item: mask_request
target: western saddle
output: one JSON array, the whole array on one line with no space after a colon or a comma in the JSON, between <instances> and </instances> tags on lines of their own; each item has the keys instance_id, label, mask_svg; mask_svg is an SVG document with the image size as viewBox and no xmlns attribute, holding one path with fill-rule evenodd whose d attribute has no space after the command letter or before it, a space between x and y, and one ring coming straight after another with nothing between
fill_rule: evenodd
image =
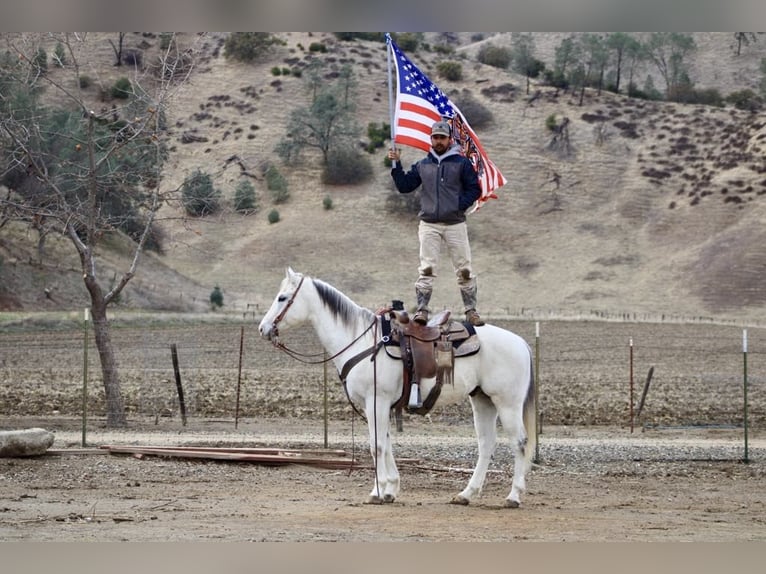
<instances>
[{"instance_id":1,"label":"western saddle","mask_svg":"<svg viewBox=\"0 0 766 574\"><path fill-rule=\"evenodd\" d=\"M424 325L411 321L406 311L387 308L381 311L384 349L391 358L402 360L403 366L403 389L402 396L392 408L399 409L406 408L408 412L424 415L431 410L439 396L444 383L453 384L454 358L475 354L479 349L479 341L474 326L467 322L450 320L451 311L445 310L436 314ZM419 382L428 378L435 378L435 385L424 400L420 399Z\"/></svg>"}]
</instances>

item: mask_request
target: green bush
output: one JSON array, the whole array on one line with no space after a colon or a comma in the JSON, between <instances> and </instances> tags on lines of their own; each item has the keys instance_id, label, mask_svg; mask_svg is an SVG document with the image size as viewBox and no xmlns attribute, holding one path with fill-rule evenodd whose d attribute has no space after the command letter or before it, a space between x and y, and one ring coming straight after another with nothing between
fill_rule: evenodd
<instances>
[{"instance_id":1,"label":"green bush","mask_svg":"<svg viewBox=\"0 0 766 574\"><path fill-rule=\"evenodd\" d=\"M188 214L194 216L203 216L215 213L220 209L220 191L214 188L211 177L207 174L198 169L191 175L187 177L182 185L182 202L185 209Z\"/></svg>"},{"instance_id":2,"label":"green bush","mask_svg":"<svg viewBox=\"0 0 766 574\"><path fill-rule=\"evenodd\" d=\"M373 153L375 150L384 146L386 141L390 138L390 124L384 122L380 124L381 127L372 122L368 124L367 131L367 135L371 142L365 147L369 153Z\"/></svg>"},{"instance_id":3,"label":"green bush","mask_svg":"<svg viewBox=\"0 0 766 574\"><path fill-rule=\"evenodd\" d=\"M276 167L270 165L265 175L267 183L267 188L271 193L273 203L280 204L287 202L289 199L289 192L287 182L283 175L279 171Z\"/></svg>"},{"instance_id":4,"label":"green bush","mask_svg":"<svg viewBox=\"0 0 766 574\"><path fill-rule=\"evenodd\" d=\"M448 44L435 44L432 50L436 53L448 55L453 55L455 52L455 48Z\"/></svg>"},{"instance_id":5,"label":"green bush","mask_svg":"<svg viewBox=\"0 0 766 574\"><path fill-rule=\"evenodd\" d=\"M61 42L57 42L57 43L54 49L55 62L58 67L63 67L66 63L66 54L64 46Z\"/></svg>"},{"instance_id":6,"label":"green bush","mask_svg":"<svg viewBox=\"0 0 766 574\"><path fill-rule=\"evenodd\" d=\"M223 307L224 303L224 299L223 294L219 286L216 285L210 295L210 299L211 307L215 309Z\"/></svg>"},{"instance_id":7,"label":"green bush","mask_svg":"<svg viewBox=\"0 0 766 574\"><path fill-rule=\"evenodd\" d=\"M549 70L544 70L543 75L545 84L549 86L564 90L568 89L569 83L565 75L559 70Z\"/></svg>"},{"instance_id":8,"label":"green bush","mask_svg":"<svg viewBox=\"0 0 766 574\"><path fill-rule=\"evenodd\" d=\"M164 32L159 35L160 42L159 46L161 51L167 51L172 45L174 43L175 35L174 33Z\"/></svg>"},{"instance_id":9,"label":"green bush","mask_svg":"<svg viewBox=\"0 0 766 574\"><path fill-rule=\"evenodd\" d=\"M280 215L277 209L273 209L269 212L268 217L268 222L271 224L277 223L280 219Z\"/></svg>"},{"instance_id":10,"label":"green bush","mask_svg":"<svg viewBox=\"0 0 766 574\"><path fill-rule=\"evenodd\" d=\"M87 75L83 75L79 76L79 84L82 89L86 89L88 88L92 85L93 81L91 77Z\"/></svg>"},{"instance_id":11,"label":"green bush","mask_svg":"<svg viewBox=\"0 0 766 574\"><path fill-rule=\"evenodd\" d=\"M324 43L316 42L312 42L309 47L309 51L311 52L315 52L326 53L327 51L327 47Z\"/></svg>"},{"instance_id":12,"label":"green bush","mask_svg":"<svg viewBox=\"0 0 766 574\"><path fill-rule=\"evenodd\" d=\"M282 68L278 66L275 66L271 68L271 74L274 76L280 76L282 73Z\"/></svg>"},{"instance_id":13,"label":"green bush","mask_svg":"<svg viewBox=\"0 0 766 574\"><path fill-rule=\"evenodd\" d=\"M440 76L441 77L451 81L459 81L463 79L463 73L462 66L459 62L451 61L446 61L444 62L440 62L437 66L437 70Z\"/></svg>"},{"instance_id":14,"label":"green bush","mask_svg":"<svg viewBox=\"0 0 766 574\"><path fill-rule=\"evenodd\" d=\"M48 58L47 54L43 48L39 48L36 53L32 62L32 64L36 72L43 74L47 71L48 67Z\"/></svg>"},{"instance_id":15,"label":"green bush","mask_svg":"<svg viewBox=\"0 0 766 574\"><path fill-rule=\"evenodd\" d=\"M235 190L234 207L237 212L248 214L256 212L258 208L256 192L252 183L248 180L241 180L238 184Z\"/></svg>"},{"instance_id":16,"label":"green bush","mask_svg":"<svg viewBox=\"0 0 766 574\"><path fill-rule=\"evenodd\" d=\"M763 99L750 89L744 89L739 91L733 92L726 96L726 101L731 104L737 109L756 112L760 110L763 105Z\"/></svg>"},{"instance_id":17,"label":"green bush","mask_svg":"<svg viewBox=\"0 0 766 574\"><path fill-rule=\"evenodd\" d=\"M275 45L284 45L285 42L267 32L232 32L226 39L224 43L224 53L225 57L247 62L255 61L267 53Z\"/></svg>"},{"instance_id":18,"label":"green bush","mask_svg":"<svg viewBox=\"0 0 766 574\"><path fill-rule=\"evenodd\" d=\"M326 195L323 200L323 206L325 210L331 210L333 207L333 203L332 198L328 195Z\"/></svg>"},{"instance_id":19,"label":"green bush","mask_svg":"<svg viewBox=\"0 0 766 574\"><path fill-rule=\"evenodd\" d=\"M356 149L338 149L329 154L328 161L323 169L321 180L325 185L347 185L364 183L369 180L373 173L372 165L367 157L361 154Z\"/></svg>"},{"instance_id":20,"label":"green bush","mask_svg":"<svg viewBox=\"0 0 766 574\"><path fill-rule=\"evenodd\" d=\"M480 49L476 58L483 64L503 69L507 69L512 59L512 54L509 48L504 47L500 47L490 44L484 44Z\"/></svg>"},{"instance_id":21,"label":"green bush","mask_svg":"<svg viewBox=\"0 0 766 574\"><path fill-rule=\"evenodd\" d=\"M132 85L129 79L125 77L120 77L114 84L111 89L111 93L112 97L120 99L126 99L130 97L132 90Z\"/></svg>"},{"instance_id":22,"label":"green bush","mask_svg":"<svg viewBox=\"0 0 766 574\"><path fill-rule=\"evenodd\" d=\"M404 32L405 33L391 34L400 49L404 52L415 52L420 46L423 34L422 33Z\"/></svg>"},{"instance_id":23,"label":"green bush","mask_svg":"<svg viewBox=\"0 0 766 574\"><path fill-rule=\"evenodd\" d=\"M555 114L551 114L546 118L545 123L547 130L556 132L558 128L558 123Z\"/></svg>"}]
</instances>

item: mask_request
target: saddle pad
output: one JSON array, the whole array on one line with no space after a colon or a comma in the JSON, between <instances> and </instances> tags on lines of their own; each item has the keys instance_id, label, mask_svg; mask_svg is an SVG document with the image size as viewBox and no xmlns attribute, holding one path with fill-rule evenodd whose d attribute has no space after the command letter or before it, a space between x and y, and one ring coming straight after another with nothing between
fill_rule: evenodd
<instances>
[{"instance_id":1,"label":"saddle pad","mask_svg":"<svg viewBox=\"0 0 766 574\"><path fill-rule=\"evenodd\" d=\"M445 332L447 336L447 340L452 342L455 357L462 357L472 355L479 351L480 347L480 342L474 326L467 322L451 321L445 327ZM401 348L399 342L400 332L397 324L388 321L384 321L383 329L384 333L389 339L384 346L386 352L389 357L401 360Z\"/></svg>"}]
</instances>

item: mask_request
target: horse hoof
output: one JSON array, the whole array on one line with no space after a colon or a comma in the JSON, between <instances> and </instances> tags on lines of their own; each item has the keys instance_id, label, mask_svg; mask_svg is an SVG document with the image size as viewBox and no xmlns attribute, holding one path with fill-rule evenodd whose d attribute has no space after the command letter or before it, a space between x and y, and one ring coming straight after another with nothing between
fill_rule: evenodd
<instances>
[{"instance_id":1,"label":"horse hoof","mask_svg":"<svg viewBox=\"0 0 766 574\"><path fill-rule=\"evenodd\" d=\"M456 495L450 502L450 504L461 505L465 506L469 505L469 500L459 495Z\"/></svg>"},{"instance_id":2,"label":"horse hoof","mask_svg":"<svg viewBox=\"0 0 766 574\"><path fill-rule=\"evenodd\" d=\"M395 496L390 494L386 494L383 499L383 502L386 503L393 503L395 500Z\"/></svg>"},{"instance_id":3,"label":"horse hoof","mask_svg":"<svg viewBox=\"0 0 766 574\"><path fill-rule=\"evenodd\" d=\"M506 499L505 502L504 506L507 508L519 508L520 504L519 502L514 500L508 499Z\"/></svg>"},{"instance_id":4,"label":"horse hoof","mask_svg":"<svg viewBox=\"0 0 766 574\"><path fill-rule=\"evenodd\" d=\"M379 505L383 504L384 500L381 498L377 496L370 496L367 501L367 504L375 505Z\"/></svg>"}]
</instances>

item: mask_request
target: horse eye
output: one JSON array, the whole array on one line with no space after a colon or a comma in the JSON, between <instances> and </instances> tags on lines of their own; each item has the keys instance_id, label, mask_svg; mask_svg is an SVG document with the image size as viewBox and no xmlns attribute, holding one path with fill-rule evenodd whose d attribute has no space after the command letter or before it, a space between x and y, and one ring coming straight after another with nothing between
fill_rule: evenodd
<instances>
[{"instance_id":1,"label":"horse eye","mask_svg":"<svg viewBox=\"0 0 766 574\"><path fill-rule=\"evenodd\" d=\"M278 297L278 301L281 302L285 302L283 301L287 300L287 296L285 295L281 295Z\"/></svg>"}]
</instances>

